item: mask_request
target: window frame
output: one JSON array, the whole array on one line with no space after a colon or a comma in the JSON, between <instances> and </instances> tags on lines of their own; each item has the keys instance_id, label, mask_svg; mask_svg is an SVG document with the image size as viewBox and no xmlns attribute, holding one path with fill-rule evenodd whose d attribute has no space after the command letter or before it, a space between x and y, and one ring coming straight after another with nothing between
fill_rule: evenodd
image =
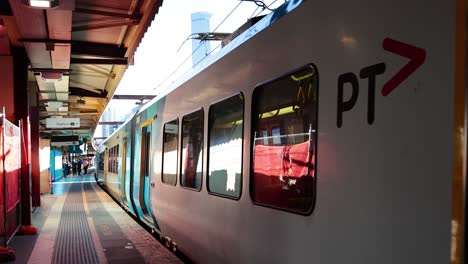
<instances>
[{"instance_id":1,"label":"window frame","mask_svg":"<svg viewBox=\"0 0 468 264\"><path fill-rule=\"evenodd\" d=\"M252 92L250 116L251 114L250 125L250 156L249 161L250 165L249 172L249 188L250 200L254 205L268 208L288 213L306 216L310 216L315 209L317 197L317 169L318 165L317 163L318 149L319 113L319 101L320 81L320 77L318 69L316 65L312 63L309 63L289 71L283 74L260 83L256 85ZM317 81L316 94L316 110L315 114L316 126L315 128L316 132L313 137L315 141L314 148L314 166L313 191L311 204L309 210L305 212L296 211L281 207L263 203L254 200L255 195L254 194L255 189L254 186L254 153L255 139L254 137L256 125L253 115L254 93L257 88L276 81L303 69L308 67L311 68L315 71Z\"/></svg>"},{"instance_id":2,"label":"window frame","mask_svg":"<svg viewBox=\"0 0 468 264\"><path fill-rule=\"evenodd\" d=\"M140 177L141 175L142 174L146 174L146 171L148 175L144 175L142 176L151 178L152 177L151 172L151 161L152 143L153 131L152 122L147 123L149 124L145 124L141 126L141 138L140 142L141 146L140 155ZM148 133L149 133L149 141L146 137ZM148 132L148 128L151 130Z\"/></svg>"},{"instance_id":3,"label":"window frame","mask_svg":"<svg viewBox=\"0 0 468 264\"><path fill-rule=\"evenodd\" d=\"M161 170L161 182L166 185L171 186L177 186L179 175L179 170L178 165L179 167L179 160L178 162L179 156L179 148L181 143L180 136L180 126L179 117L175 117L177 118L172 119L169 121L165 122L162 128L162 141ZM164 158L165 154L164 150L165 150L164 146L165 134L165 129L167 124L173 122L173 121L177 121L178 135L177 133L176 156L176 168L175 173L176 171L175 179L176 179L174 184L169 183L164 181Z\"/></svg>"},{"instance_id":4,"label":"window frame","mask_svg":"<svg viewBox=\"0 0 468 264\"><path fill-rule=\"evenodd\" d=\"M126 206L128 206L127 200L127 196L125 190L125 186L126 182L125 182L127 175L126 176L127 162L126 163L127 154L128 134L125 134L122 138L121 143L122 144L121 151L121 162L120 166L121 168L121 173L120 178L119 176L121 186L119 188L121 199Z\"/></svg>"},{"instance_id":5,"label":"window frame","mask_svg":"<svg viewBox=\"0 0 468 264\"><path fill-rule=\"evenodd\" d=\"M118 169L120 164L119 163L120 146L118 143L115 147L115 158L114 156L115 162L115 174L118 174Z\"/></svg>"},{"instance_id":6,"label":"window frame","mask_svg":"<svg viewBox=\"0 0 468 264\"><path fill-rule=\"evenodd\" d=\"M205 177L205 183L208 194L215 196L221 197L232 200L238 201L241 199L243 192L243 180L244 172L243 174L244 164L244 150L245 130L244 132L245 126L245 112L246 102L244 93L240 91L236 93L229 96L223 98L210 104L208 109L207 132L207 140L206 145L207 149L206 153L207 157ZM211 137L210 128L211 123L210 116L212 106L216 105L231 98L235 96L239 96L239 94L242 98L242 134L241 141L242 139L241 150L241 159L240 182L240 189L238 197L232 196L227 195L211 191L209 187L209 176L210 154L210 141Z\"/></svg>"},{"instance_id":7,"label":"window frame","mask_svg":"<svg viewBox=\"0 0 468 264\"><path fill-rule=\"evenodd\" d=\"M108 163L108 169L109 167L108 171L109 173L113 173L113 147L111 147L110 149L109 147L109 152L108 156L109 154Z\"/></svg>"},{"instance_id":8,"label":"window frame","mask_svg":"<svg viewBox=\"0 0 468 264\"><path fill-rule=\"evenodd\" d=\"M118 174L118 168L119 164L118 162L119 148L119 144L107 148L108 155L107 164L107 172L110 173L114 174Z\"/></svg>"},{"instance_id":9,"label":"window frame","mask_svg":"<svg viewBox=\"0 0 468 264\"><path fill-rule=\"evenodd\" d=\"M202 107L195 110L182 116L182 118L180 124L180 134L179 141L180 145L179 146L180 152L178 156L179 160L179 170L178 168L179 177L178 175L179 181L179 186L185 189L191 190L194 191L199 192L202 190L204 177L203 178L204 172L204 158L205 154L204 151L205 143L206 143L204 139L205 137L205 112L203 107ZM185 117L194 113L198 112L199 111L203 112L202 113L202 135L201 162L202 162L201 166L200 185L200 189L189 187L182 185L182 171L183 167L182 164L183 160L182 157L183 153L182 149L183 139L183 127L184 119Z\"/></svg>"},{"instance_id":10,"label":"window frame","mask_svg":"<svg viewBox=\"0 0 468 264\"><path fill-rule=\"evenodd\" d=\"M140 129L141 134L140 141L140 166L139 171L138 200L144 218L151 218L151 209L146 206L145 199L145 188L151 188L145 185L145 178L147 178L150 182L154 175L152 168L153 162L152 164L153 138L154 130L153 123L153 119L150 119L140 124ZM134 194L132 194L132 199L134 199Z\"/></svg>"},{"instance_id":11,"label":"window frame","mask_svg":"<svg viewBox=\"0 0 468 264\"><path fill-rule=\"evenodd\" d=\"M127 154L126 152L127 148L127 135L126 135L122 138L121 142L122 146L121 150L122 149L120 157L121 157L121 164L119 164L120 168L121 168L122 174L125 174L127 166L126 162Z\"/></svg>"}]
</instances>

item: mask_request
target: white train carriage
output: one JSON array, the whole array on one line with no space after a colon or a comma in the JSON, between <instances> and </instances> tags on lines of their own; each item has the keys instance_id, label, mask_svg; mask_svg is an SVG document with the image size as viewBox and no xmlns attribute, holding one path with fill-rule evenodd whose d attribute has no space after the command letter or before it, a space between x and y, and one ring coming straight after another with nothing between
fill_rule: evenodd
<instances>
[{"instance_id":1,"label":"white train carriage","mask_svg":"<svg viewBox=\"0 0 468 264\"><path fill-rule=\"evenodd\" d=\"M135 139L123 141L123 132L117 132L102 147L101 152L119 145L136 149L119 156L120 162L134 167L119 173L117 188L105 180L116 198L127 197L125 204L141 218L192 260L199 263L390 263L461 263L463 254L464 200L466 182L465 63L466 6L464 1L363 1L359 2L291 0L258 22L208 60L207 66L151 101L131 121Z\"/></svg>"}]
</instances>

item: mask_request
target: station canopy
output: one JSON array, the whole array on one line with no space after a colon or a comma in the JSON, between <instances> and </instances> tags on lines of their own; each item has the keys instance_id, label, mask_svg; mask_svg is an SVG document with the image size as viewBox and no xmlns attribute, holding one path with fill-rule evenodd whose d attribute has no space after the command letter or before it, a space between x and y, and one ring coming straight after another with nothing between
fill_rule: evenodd
<instances>
[{"instance_id":1,"label":"station canopy","mask_svg":"<svg viewBox=\"0 0 468 264\"><path fill-rule=\"evenodd\" d=\"M134 54L146 31L162 4L162 0L33 0L5 0L0 2L0 24L7 32L10 45L14 47L24 47L30 62L28 85L30 93L37 93L38 102L32 102L33 106L38 106L40 119L40 136L45 139L55 135L79 135L83 137L91 138L103 111L113 95L128 65L132 63Z\"/></svg>"}]
</instances>

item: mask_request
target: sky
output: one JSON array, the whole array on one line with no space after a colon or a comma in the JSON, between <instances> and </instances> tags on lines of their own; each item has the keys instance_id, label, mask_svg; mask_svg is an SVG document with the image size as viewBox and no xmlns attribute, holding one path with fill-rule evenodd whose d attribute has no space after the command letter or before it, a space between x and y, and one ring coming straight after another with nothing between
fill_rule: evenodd
<instances>
[{"instance_id":1,"label":"sky","mask_svg":"<svg viewBox=\"0 0 468 264\"><path fill-rule=\"evenodd\" d=\"M159 10L136 51L134 58L134 65L130 65L126 71L115 93L127 95L138 94L156 95L176 81L191 70L192 66L191 56L192 52L192 41L187 39L191 33L191 14L197 12L207 12L211 14L210 25L210 31L226 33L231 33L245 23L250 18L258 15L269 14L269 10L258 7L255 3L250 1L228 0L165 0ZM135 105L135 101L127 100L111 100L105 111L118 112L110 116L118 119L124 117ZM265 0L264 2L271 10L283 4L286 0ZM212 55L219 51L220 41L211 41ZM101 121L117 121L115 120L105 120L101 118ZM100 129L96 129L96 133L100 133ZM103 136L94 134L97 137Z\"/></svg>"}]
</instances>

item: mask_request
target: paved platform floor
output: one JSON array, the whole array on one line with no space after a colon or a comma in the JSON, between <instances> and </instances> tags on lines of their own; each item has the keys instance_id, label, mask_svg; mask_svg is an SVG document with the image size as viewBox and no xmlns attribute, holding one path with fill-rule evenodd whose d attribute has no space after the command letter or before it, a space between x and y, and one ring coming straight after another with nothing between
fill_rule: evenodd
<instances>
[{"instance_id":1,"label":"paved platform floor","mask_svg":"<svg viewBox=\"0 0 468 264\"><path fill-rule=\"evenodd\" d=\"M179 259L163 246L116 204L95 182L90 170L89 175L69 177L53 184L53 194L41 195L41 206L34 211L32 215L34 226L38 227L39 233L34 236L15 236L10 244L15 251L17 258L14 263L29 263L34 264L55 263L129 263L133 264L140 263L182 263Z\"/></svg>"}]
</instances>

